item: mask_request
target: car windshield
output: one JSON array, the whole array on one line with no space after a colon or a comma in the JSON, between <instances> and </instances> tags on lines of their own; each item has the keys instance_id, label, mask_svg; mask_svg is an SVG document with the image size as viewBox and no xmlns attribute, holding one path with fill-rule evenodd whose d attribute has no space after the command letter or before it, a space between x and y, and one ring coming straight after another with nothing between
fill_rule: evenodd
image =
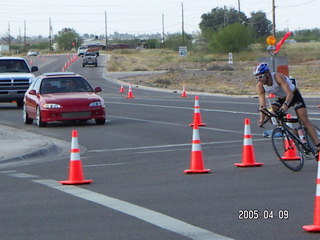
<instances>
[{"instance_id":1,"label":"car windshield","mask_svg":"<svg viewBox=\"0 0 320 240\"><path fill-rule=\"evenodd\" d=\"M30 71L24 60L0 60L0 73L10 73L14 72L29 73Z\"/></svg>"},{"instance_id":2,"label":"car windshield","mask_svg":"<svg viewBox=\"0 0 320 240\"><path fill-rule=\"evenodd\" d=\"M44 79L42 82L40 89L40 94L60 93L71 92L93 92L93 89L85 79L80 77L60 77L62 78L56 77L58 78L52 78Z\"/></svg>"}]
</instances>

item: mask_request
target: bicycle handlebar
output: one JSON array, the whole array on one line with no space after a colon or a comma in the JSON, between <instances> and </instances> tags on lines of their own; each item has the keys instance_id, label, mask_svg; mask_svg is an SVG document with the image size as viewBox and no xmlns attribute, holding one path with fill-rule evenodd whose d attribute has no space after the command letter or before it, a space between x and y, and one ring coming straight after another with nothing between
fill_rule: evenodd
<instances>
[{"instance_id":1,"label":"bicycle handlebar","mask_svg":"<svg viewBox=\"0 0 320 240\"><path fill-rule=\"evenodd\" d=\"M280 109L279 111L275 113L271 112L266 108L261 109L259 111L261 112L269 118L274 117L280 120L282 120L286 115L286 113Z\"/></svg>"},{"instance_id":2,"label":"bicycle handlebar","mask_svg":"<svg viewBox=\"0 0 320 240\"><path fill-rule=\"evenodd\" d=\"M280 110L278 112L274 113L270 111L266 108L263 108L258 111L262 112L266 117L267 115L267 119L264 121L262 126L259 126L263 128L263 125L267 123L272 117L278 119L279 121L283 121L286 115L286 113L284 111Z\"/></svg>"}]
</instances>

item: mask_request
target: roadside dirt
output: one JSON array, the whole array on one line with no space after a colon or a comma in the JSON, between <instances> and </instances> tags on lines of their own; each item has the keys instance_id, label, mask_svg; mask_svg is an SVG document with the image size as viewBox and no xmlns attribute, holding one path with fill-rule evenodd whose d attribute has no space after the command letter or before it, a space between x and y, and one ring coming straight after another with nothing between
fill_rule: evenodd
<instances>
[{"instance_id":1,"label":"roadside dirt","mask_svg":"<svg viewBox=\"0 0 320 240\"><path fill-rule=\"evenodd\" d=\"M122 66L122 71L143 71L166 70L166 73L153 75L143 75L139 76L122 78L121 80L132 84L161 88L170 89L177 91L181 91L184 86L187 91L204 92L220 94L235 95L256 95L255 88L256 81L251 75L253 66L257 63L254 61L237 61L232 64L222 61L215 61L207 63L191 62L174 62L164 63L159 66L153 68L142 63L136 59L132 60L132 56L122 56L117 58L117 64ZM299 88L303 95L314 96L319 96L320 86L319 75L320 77L320 60L306 61L297 61L290 63L289 59L289 68L290 76L296 78ZM128 61L136 64L128 66Z\"/></svg>"}]
</instances>

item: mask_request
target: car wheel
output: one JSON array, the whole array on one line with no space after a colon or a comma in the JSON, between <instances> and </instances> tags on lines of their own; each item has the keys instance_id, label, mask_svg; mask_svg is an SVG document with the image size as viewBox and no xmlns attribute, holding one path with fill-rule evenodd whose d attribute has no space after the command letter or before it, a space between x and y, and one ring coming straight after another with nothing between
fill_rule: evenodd
<instances>
[{"instance_id":1,"label":"car wheel","mask_svg":"<svg viewBox=\"0 0 320 240\"><path fill-rule=\"evenodd\" d=\"M44 127L48 124L47 123L42 121L41 118L41 114L40 107L37 107L36 118L36 122L38 127Z\"/></svg>"},{"instance_id":2,"label":"car wheel","mask_svg":"<svg viewBox=\"0 0 320 240\"><path fill-rule=\"evenodd\" d=\"M95 67L97 67L97 63L95 63Z\"/></svg>"},{"instance_id":3,"label":"car wheel","mask_svg":"<svg viewBox=\"0 0 320 240\"><path fill-rule=\"evenodd\" d=\"M105 124L105 121L107 120L103 119L95 119L95 121L97 125L101 125Z\"/></svg>"},{"instance_id":4,"label":"car wheel","mask_svg":"<svg viewBox=\"0 0 320 240\"><path fill-rule=\"evenodd\" d=\"M20 100L16 101L16 103L18 108L22 108L23 106L24 105L22 100Z\"/></svg>"},{"instance_id":5,"label":"car wheel","mask_svg":"<svg viewBox=\"0 0 320 240\"><path fill-rule=\"evenodd\" d=\"M85 67L85 64L83 64L83 67Z\"/></svg>"},{"instance_id":6,"label":"car wheel","mask_svg":"<svg viewBox=\"0 0 320 240\"><path fill-rule=\"evenodd\" d=\"M33 123L33 119L29 118L28 115L25 105L24 104L23 111L23 120L25 124L32 124Z\"/></svg>"}]
</instances>

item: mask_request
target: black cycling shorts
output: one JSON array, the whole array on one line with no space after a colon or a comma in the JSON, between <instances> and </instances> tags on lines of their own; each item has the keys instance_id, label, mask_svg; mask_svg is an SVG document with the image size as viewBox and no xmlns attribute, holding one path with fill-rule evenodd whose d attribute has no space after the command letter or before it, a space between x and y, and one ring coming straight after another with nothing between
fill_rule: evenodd
<instances>
[{"instance_id":1,"label":"black cycling shorts","mask_svg":"<svg viewBox=\"0 0 320 240\"><path fill-rule=\"evenodd\" d=\"M296 110L300 108L306 108L306 106L303 98L299 90L297 89L295 89L293 98L291 102L288 106L290 108L292 106L294 106L295 111ZM280 107L282 106L285 101L285 98L278 98L276 102L275 102L271 104Z\"/></svg>"}]
</instances>

